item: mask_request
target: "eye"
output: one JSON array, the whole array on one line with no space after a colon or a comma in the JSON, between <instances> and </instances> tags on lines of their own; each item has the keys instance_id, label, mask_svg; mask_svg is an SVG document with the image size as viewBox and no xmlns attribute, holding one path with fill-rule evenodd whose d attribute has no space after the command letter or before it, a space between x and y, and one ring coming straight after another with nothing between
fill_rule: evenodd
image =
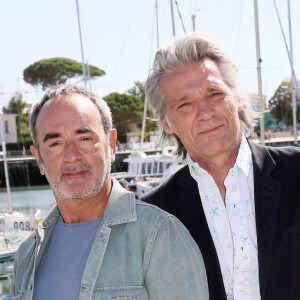
<instances>
[{"instance_id":1,"label":"eye","mask_svg":"<svg viewBox=\"0 0 300 300\"><path fill-rule=\"evenodd\" d=\"M89 141L93 139L90 137L81 137L80 140L83 141Z\"/></svg>"},{"instance_id":2,"label":"eye","mask_svg":"<svg viewBox=\"0 0 300 300\"><path fill-rule=\"evenodd\" d=\"M189 107L192 103L192 101L183 101L185 102L181 102L178 106L177 109L185 108Z\"/></svg>"},{"instance_id":3,"label":"eye","mask_svg":"<svg viewBox=\"0 0 300 300\"><path fill-rule=\"evenodd\" d=\"M223 94L222 92L215 92L210 95L213 97L219 96Z\"/></svg>"},{"instance_id":4,"label":"eye","mask_svg":"<svg viewBox=\"0 0 300 300\"><path fill-rule=\"evenodd\" d=\"M185 102L185 103L180 104L178 108L185 107L183 106L188 106L190 103L189 102Z\"/></svg>"},{"instance_id":5,"label":"eye","mask_svg":"<svg viewBox=\"0 0 300 300\"><path fill-rule=\"evenodd\" d=\"M49 147L55 147L59 145L59 142L54 142L50 144Z\"/></svg>"}]
</instances>

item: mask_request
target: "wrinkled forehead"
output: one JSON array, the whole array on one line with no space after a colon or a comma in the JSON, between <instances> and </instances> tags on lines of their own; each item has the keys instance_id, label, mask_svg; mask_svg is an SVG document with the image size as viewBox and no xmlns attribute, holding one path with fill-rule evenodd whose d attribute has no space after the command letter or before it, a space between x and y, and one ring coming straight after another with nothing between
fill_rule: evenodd
<instances>
[{"instance_id":1,"label":"wrinkled forehead","mask_svg":"<svg viewBox=\"0 0 300 300\"><path fill-rule=\"evenodd\" d=\"M90 113L99 115L100 119L100 114L98 111L97 107L91 100L84 96L76 94L71 95L63 95L56 97L54 97L45 102L41 109L37 118L37 122L42 119L50 115L55 114L59 115L62 114L68 114L68 112L72 112L76 111L84 113Z\"/></svg>"}]
</instances>

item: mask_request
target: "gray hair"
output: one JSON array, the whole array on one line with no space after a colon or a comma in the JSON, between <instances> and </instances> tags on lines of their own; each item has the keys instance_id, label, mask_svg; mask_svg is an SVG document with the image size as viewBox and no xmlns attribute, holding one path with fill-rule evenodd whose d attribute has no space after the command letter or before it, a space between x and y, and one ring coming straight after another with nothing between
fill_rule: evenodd
<instances>
[{"instance_id":1,"label":"gray hair","mask_svg":"<svg viewBox=\"0 0 300 300\"><path fill-rule=\"evenodd\" d=\"M36 139L36 121L40 111L45 103L50 100L59 98L63 96L80 95L89 99L95 104L100 114L101 118L102 125L106 136L109 138L112 128L112 117L110 109L106 102L100 97L94 93L83 87L69 84L62 85L56 86L48 90L40 101L34 105L33 111L32 111L29 123L29 127L32 139L35 146L39 146Z\"/></svg>"},{"instance_id":2,"label":"gray hair","mask_svg":"<svg viewBox=\"0 0 300 300\"><path fill-rule=\"evenodd\" d=\"M238 70L235 61L227 55L214 37L210 34L206 32L194 32L182 36L176 37L157 51L154 61L153 67L150 71L146 84L146 94L150 104L155 112L161 119L166 118L167 121L165 106L165 97L161 88L160 83L161 78L165 73L174 71L182 68L188 64L198 62L204 59L209 58L213 60L217 65L223 80L243 106L243 110L239 114L240 123L241 129L245 136L249 136L254 128L258 114L253 108L252 104L253 100L245 92L241 91L238 78ZM181 141L175 134L169 135L162 130L162 140L169 140L174 136L177 142L177 155L186 155L186 151Z\"/></svg>"}]
</instances>

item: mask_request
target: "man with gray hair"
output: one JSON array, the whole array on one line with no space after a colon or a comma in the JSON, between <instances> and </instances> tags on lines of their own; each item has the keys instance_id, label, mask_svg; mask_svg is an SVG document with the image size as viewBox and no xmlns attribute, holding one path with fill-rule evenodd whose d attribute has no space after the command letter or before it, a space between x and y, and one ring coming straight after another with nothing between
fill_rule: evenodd
<instances>
[{"instance_id":1,"label":"man with gray hair","mask_svg":"<svg viewBox=\"0 0 300 300\"><path fill-rule=\"evenodd\" d=\"M254 127L256 114L253 109L250 100L241 91L238 80L237 66L209 33L194 32L174 39L157 51L153 66L146 83L146 93L150 103L160 118L165 139L175 137L178 145L177 152L187 158L187 165L176 173L159 187L144 197L144 201L154 204L178 217L188 229L202 252L208 277L210 299L244 299L287 299L292 300L300 298L300 148L290 147L278 148L264 147L247 140Z\"/></svg>"},{"instance_id":2,"label":"man with gray hair","mask_svg":"<svg viewBox=\"0 0 300 300\"><path fill-rule=\"evenodd\" d=\"M12 294L6 299L30 299L39 300L112 299L171 300L175 299L208 300L207 279L203 260L198 247L186 229L176 218L156 207L136 200L133 194L123 189L117 181L111 178L110 171L111 164L115 159L117 132L112 127L111 112L106 102L96 95L82 87L64 85L50 89L39 103L34 106L30 121L30 129L34 143L31 150L37 161L41 174L46 176L54 194L57 204L38 228L19 248L15 258Z\"/></svg>"}]
</instances>

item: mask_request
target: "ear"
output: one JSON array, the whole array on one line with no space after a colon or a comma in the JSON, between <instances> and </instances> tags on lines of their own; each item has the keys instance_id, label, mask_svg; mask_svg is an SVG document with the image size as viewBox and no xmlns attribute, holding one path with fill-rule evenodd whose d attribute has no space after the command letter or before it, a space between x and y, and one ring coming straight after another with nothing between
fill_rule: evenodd
<instances>
[{"instance_id":1,"label":"ear","mask_svg":"<svg viewBox=\"0 0 300 300\"><path fill-rule=\"evenodd\" d=\"M171 134L174 133L174 130L168 123L165 119L165 118L164 116L161 120L162 125L164 130L167 134Z\"/></svg>"},{"instance_id":2,"label":"ear","mask_svg":"<svg viewBox=\"0 0 300 300\"><path fill-rule=\"evenodd\" d=\"M116 145L117 137L117 133L116 129L112 129L111 132L110 141L111 157L111 162L114 162L115 161Z\"/></svg>"},{"instance_id":3,"label":"ear","mask_svg":"<svg viewBox=\"0 0 300 300\"><path fill-rule=\"evenodd\" d=\"M39 154L37 148L33 145L31 145L30 148L30 150L32 154L35 158L39 168L41 174L44 175L45 175L45 174L43 170Z\"/></svg>"}]
</instances>

